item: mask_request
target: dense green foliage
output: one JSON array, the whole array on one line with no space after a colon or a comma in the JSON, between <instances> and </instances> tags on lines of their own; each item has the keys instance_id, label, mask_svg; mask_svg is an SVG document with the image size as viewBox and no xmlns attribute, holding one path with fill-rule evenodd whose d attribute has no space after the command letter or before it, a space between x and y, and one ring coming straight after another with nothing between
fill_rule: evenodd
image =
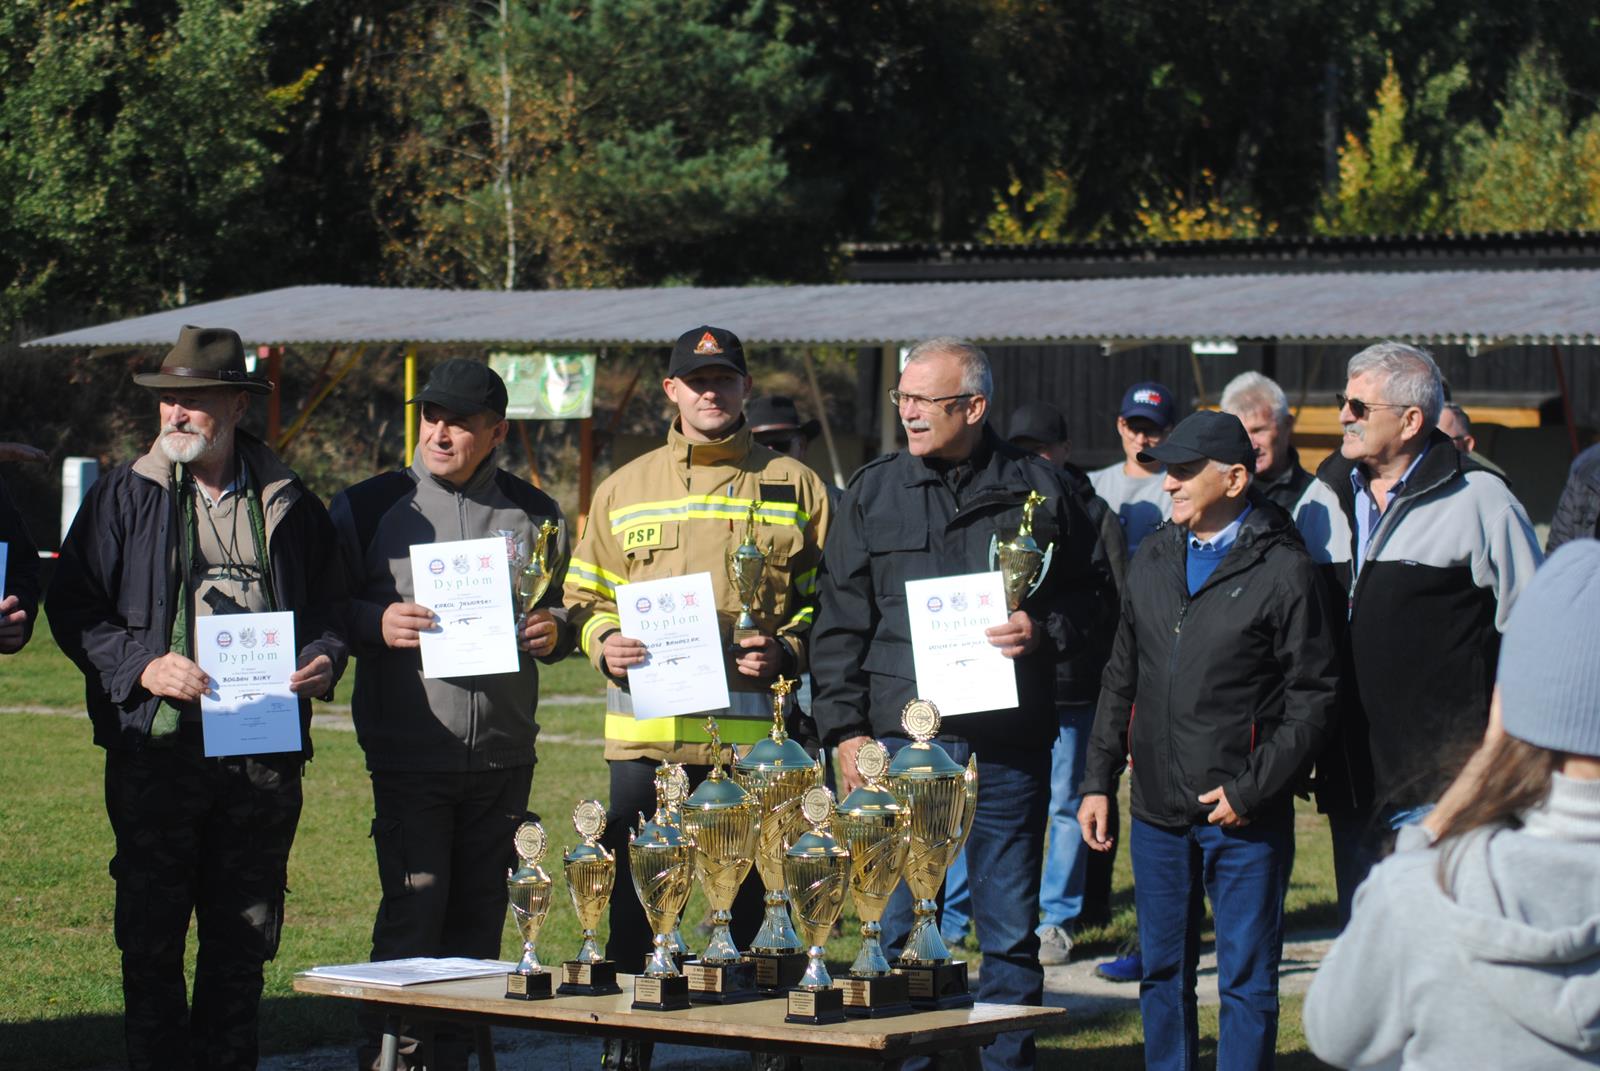
<instances>
[{"instance_id":1,"label":"dense green foliage","mask_svg":"<svg viewBox=\"0 0 1600 1071\"><path fill-rule=\"evenodd\" d=\"M1565 0L1310 0L1194 5L1006 0L435 0L420 4L381 0L13 0L0 16L0 320L50 326L294 283L322 281L482 287L829 279L842 241L1090 239L1596 226L1600 219L1600 13Z\"/></svg>"}]
</instances>

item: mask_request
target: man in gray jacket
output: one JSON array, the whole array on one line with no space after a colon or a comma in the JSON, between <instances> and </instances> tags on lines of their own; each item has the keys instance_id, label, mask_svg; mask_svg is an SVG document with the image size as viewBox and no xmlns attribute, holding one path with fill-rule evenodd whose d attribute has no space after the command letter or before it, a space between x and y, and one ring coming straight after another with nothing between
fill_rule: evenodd
<instances>
[{"instance_id":1,"label":"man in gray jacket","mask_svg":"<svg viewBox=\"0 0 1600 1071\"><path fill-rule=\"evenodd\" d=\"M552 550L552 584L519 633L520 667L515 673L449 678L424 677L418 635L434 626L435 617L414 593L409 551L413 544L504 537L509 561L533 548L540 522L562 520L554 500L496 465L493 453L507 435L505 384L489 367L456 358L437 366L424 390L409 402L420 406L420 442L410 469L376 476L339 494L331 508L352 595L345 624L358 664L352 712L373 785L375 815L371 827L382 893L373 935L373 961L419 956L498 957L505 906L505 872L513 857L512 834L525 816L534 765L538 682L535 661L555 662L571 648L571 637L559 599L570 548L564 532ZM466 1039L413 1023L401 1051L429 1068L466 1067ZM377 1056L378 1023L368 1016L364 1066Z\"/></svg>"}]
</instances>

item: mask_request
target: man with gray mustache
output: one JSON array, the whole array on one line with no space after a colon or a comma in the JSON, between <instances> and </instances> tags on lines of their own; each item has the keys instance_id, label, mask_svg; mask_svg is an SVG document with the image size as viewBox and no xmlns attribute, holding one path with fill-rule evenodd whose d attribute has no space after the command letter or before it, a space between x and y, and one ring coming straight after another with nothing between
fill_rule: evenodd
<instances>
[{"instance_id":1,"label":"man with gray mustache","mask_svg":"<svg viewBox=\"0 0 1600 1071\"><path fill-rule=\"evenodd\" d=\"M110 870L116 882L115 938L122 955L127 1056L130 1068L254 1068L257 1060L257 1019L265 962L275 957L283 920L287 859L301 809L301 772L310 752L310 699L329 699L348 654L333 624L333 607L344 591L331 522L322 504L266 445L239 427L251 396L274 388L246 372L241 338L232 330L186 327L158 370L133 377L156 394L163 425L150 452L95 482L72 524L48 598L50 627L63 652L82 670L95 743L106 749L106 805L117 843ZM292 611L298 667L288 681L299 700L300 750L257 754L211 754L199 703L213 683L196 662L197 620L205 615ZM199 943L191 1003L185 987L184 954L191 913L197 916Z\"/></svg>"}]
</instances>

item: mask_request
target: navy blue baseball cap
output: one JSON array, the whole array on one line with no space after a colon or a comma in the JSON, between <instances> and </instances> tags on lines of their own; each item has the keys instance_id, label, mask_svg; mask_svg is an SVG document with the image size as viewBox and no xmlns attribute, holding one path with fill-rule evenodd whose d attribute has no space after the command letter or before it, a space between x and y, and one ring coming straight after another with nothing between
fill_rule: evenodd
<instances>
[{"instance_id":1,"label":"navy blue baseball cap","mask_svg":"<svg viewBox=\"0 0 1600 1071\"><path fill-rule=\"evenodd\" d=\"M1170 428L1175 424L1176 409L1171 391L1160 382L1149 381L1133 384L1124 394L1119 414L1123 418L1141 418L1148 419L1162 428Z\"/></svg>"}]
</instances>

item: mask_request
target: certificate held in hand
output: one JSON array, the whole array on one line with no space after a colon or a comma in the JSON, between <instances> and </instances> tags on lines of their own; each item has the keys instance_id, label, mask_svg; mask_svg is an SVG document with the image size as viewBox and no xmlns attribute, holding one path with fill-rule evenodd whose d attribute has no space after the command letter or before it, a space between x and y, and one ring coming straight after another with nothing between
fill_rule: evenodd
<instances>
[{"instance_id":1,"label":"certificate held in hand","mask_svg":"<svg viewBox=\"0 0 1600 1071\"><path fill-rule=\"evenodd\" d=\"M411 550L414 600L434 612L437 627L419 634L424 677L437 678L512 673L521 669L516 640L516 612L513 605L505 539L498 537L412 545Z\"/></svg>"},{"instance_id":2,"label":"certificate held in hand","mask_svg":"<svg viewBox=\"0 0 1600 1071\"><path fill-rule=\"evenodd\" d=\"M936 704L942 716L1014 708L1018 702L1015 664L987 639L986 630L1006 623L1008 616L1002 573L990 572L906 582L906 591L918 695Z\"/></svg>"},{"instance_id":3,"label":"certificate held in hand","mask_svg":"<svg viewBox=\"0 0 1600 1071\"><path fill-rule=\"evenodd\" d=\"M627 671L635 718L642 719L680 715L727 708L729 701L724 654L710 574L702 572L685 576L621 585L615 590L622 634L646 644L647 661Z\"/></svg>"}]
</instances>

